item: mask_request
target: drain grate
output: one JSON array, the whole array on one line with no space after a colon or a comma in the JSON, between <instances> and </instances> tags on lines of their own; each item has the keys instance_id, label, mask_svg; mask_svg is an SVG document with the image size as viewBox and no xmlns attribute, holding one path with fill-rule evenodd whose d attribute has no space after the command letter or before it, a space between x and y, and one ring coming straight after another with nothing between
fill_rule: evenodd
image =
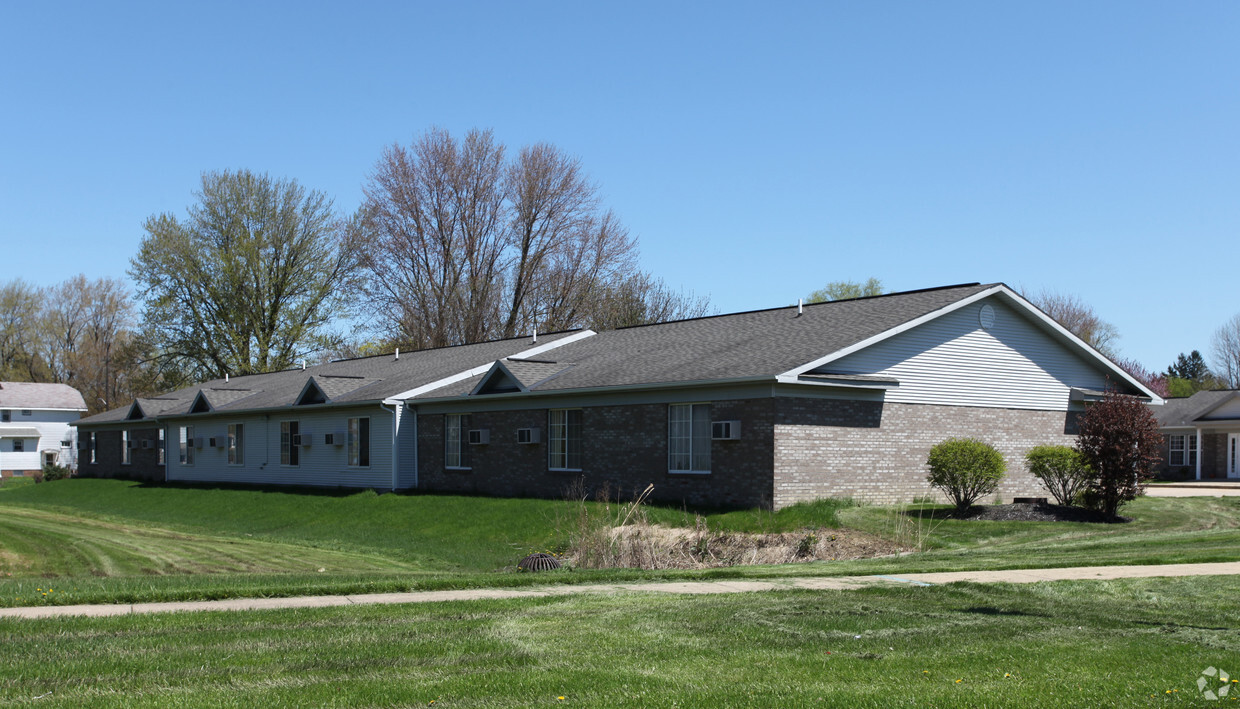
<instances>
[{"instance_id":1,"label":"drain grate","mask_svg":"<svg viewBox=\"0 0 1240 709\"><path fill-rule=\"evenodd\" d=\"M518 568L524 571L541 571L557 569L561 566L558 560L553 556L549 554L539 552L531 554L527 556L518 562Z\"/></svg>"}]
</instances>

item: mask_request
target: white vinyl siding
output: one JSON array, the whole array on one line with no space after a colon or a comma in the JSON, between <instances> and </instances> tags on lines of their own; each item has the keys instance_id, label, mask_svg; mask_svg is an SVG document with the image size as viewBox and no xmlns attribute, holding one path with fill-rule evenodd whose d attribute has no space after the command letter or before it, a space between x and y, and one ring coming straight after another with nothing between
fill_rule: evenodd
<instances>
[{"instance_id":1,"label":"white vinyl siding","mask_svg":"<svg viewBox=\"0 0 1240 709\"><path fill-rule=\"evenodd\" d=\"M683 473L709 473L711 469L711 441L710 437L711 405L706 403L697 404L675 404L669 406L668 453L668 472Z\"/></svg>"},{"instance_id":2,"label":"white vinyl siding","mask_svg":"<svg viewBox=\"0 0 1240 709\"><path fill-rule=\"evenodd\" d=\"M820 372L880 375L896 378L900 385L884 393L888 402L1068 411L1071 388L1102 390L1109 384L1105 372L1068 349L1031 321L996 298L987 298L818 368ZM984 303L994 308L994 325L985 330L979 323L979 311Z\"/></svg>"},{"instance_id":3,"label":"white vinyl siding","mask_svg":"<svg viewBox=\"0 0 1240 709\"><path fill-rule=\"evenodd\" d=\"M1226 403L1214 410L1209 412L1202 416L1202 420L1233 419L1240 419L1240 398L1236 398Z\"/></svg>"},{"instance_id":4,"label":"white vinyl siding","mask_svg":"<svg viewBox=\"0 0 1240 709\"><path fill-rule=\"evenodd\" d=\"M1172 466L1196 466L1198 452L1197 439L1196 435L1174 434L1170 436L1168 464Z\"/></svg>"},{"instance_id":5,"label":"white vinyl siding","mask_svg":"<svg viewBox=\"0 0 1240 709\"><path fill-rule=\"evenodd\" d=\"M370 435L369 467L349 466L347 445L325 445L324 434L346 431L349 418L359 418L379 408L365 410L359 408L299 413L297 433L310 440L310 445L296 448L298 465L280 465L285 430L281 421L273 417L268 421L260 415L232 419L214 418L197 424L201 436L226 436L229 425L240 424L244 426L242 463L229 465L227 447L214 448L206 447L196 451L193 467L175 467L169 470L169 480L322 486L368 487L386 489L392 488L391 435ZM390 432L390 416L369 416L371 425Z\"/></svg>"},{"instance_id":6,"label":"white vinyl siding","mask_svg":"<svg viewBox=\"0 0 1240 709\"><path fill-rule=\"evenodd\" d=\"M467 469L471 467L469 457L469 447L466 442L470 418L468 414L447 414L445 418L445 467L455 469Z\"/></svg>"},{"instance_id":7,"label":"white vinyl siding","mask_svg":"<svg viewBox=\"0 0 1240 709\"><path fill-rule=\"evenodd\" d=\"M39 470L42 466L44 452L57 451L58 464L69 466L76 465L76 433L70 422L80 419L80 413L75 411L32 409L29 418L21 418L16 410L12 410L10 425L26 429L35 428L39 435L22 438L0 438L0 469L11 471ZM66 440L70 441L70 447L67 451L62 444ZM20 451L14 451L15 444L20 446Z\"/></svg>"},{"instance_id":8,"label":"white vinyl siding","mask_svg":"<svg viewBox=\"0 0 1240 709\"><path fill-rule=\"evenodd\" d=\"M582 469L582 409L560 409L548 411L548 465L551 470L578 471Z\"/></svg>"}]
</instances>

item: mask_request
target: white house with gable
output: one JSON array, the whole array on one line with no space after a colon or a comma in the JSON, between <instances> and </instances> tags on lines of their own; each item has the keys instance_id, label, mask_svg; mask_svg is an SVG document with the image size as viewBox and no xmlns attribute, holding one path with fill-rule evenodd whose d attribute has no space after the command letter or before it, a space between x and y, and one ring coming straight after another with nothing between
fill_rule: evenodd
<instances>
[{"instance_id":1,"label":"white house with gable","mask_svg":"<svg viewBox=\"0 0 1240 709\"><path fill-rule=\"evenodd\" d=\"M19 382L0 382L0 477L20 476L35 473L46 463L76 468L76 430L70 424L80 418L88 409L80 392L69 385Z\"/></svg>"}]
</instances>

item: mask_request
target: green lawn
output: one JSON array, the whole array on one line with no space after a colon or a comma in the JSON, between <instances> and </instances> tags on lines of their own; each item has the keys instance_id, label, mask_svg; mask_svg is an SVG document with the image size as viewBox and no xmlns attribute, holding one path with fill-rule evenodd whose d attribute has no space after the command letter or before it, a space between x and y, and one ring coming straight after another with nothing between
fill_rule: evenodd
<instances>
[{"instance_id":1,"label":"green lawn","mask_svg":"<svg viewBox=\"0 0 1240 709\"><path fill-rule=\"evenodd\" d=\"M771 512L745 511L706 513L710 528L737 531L784 531L812 526L853 528L923 546L928 550L910 555L858 561L680 571L603 570L534 575L511 573L515 561L528 552L560 546L582 507L565 501L434 495L403 495L149 485L113 480L77 479L0 488L0 605L124 602L526 585L540 583L584 583L643 579L769 577L800 575L892 574L902 572L1106 564L1203 562L1240 559L1240 498L1146 498L1124 509L1137 520L1129 524L1029 523L918 519L917 510L934 513L933 505L899 509L826 501ZM677 509L649 508L651 520L667 524L692 524L693 516ZM621 509L588 503L590 513L618 518Z\"/></svg>"},{"instance_id":2,"label":"green lawn","mask_svg":"<svg viewBox=\"0 0 1240 709\"><path fill-rule=\"evenodd\" d=\"M440 707L514 707L568 705L598 707L796 707L987 706L1072 707L1201 705L1195 681L1209 665L1240 675L1240 608L1232 578L1192 578L981 586L881 587L842 592L787 591L711 596L636 594L394 606L0 622L0 698L14 705L117 707L435 706Z\"/></svg>"}]
</instances>

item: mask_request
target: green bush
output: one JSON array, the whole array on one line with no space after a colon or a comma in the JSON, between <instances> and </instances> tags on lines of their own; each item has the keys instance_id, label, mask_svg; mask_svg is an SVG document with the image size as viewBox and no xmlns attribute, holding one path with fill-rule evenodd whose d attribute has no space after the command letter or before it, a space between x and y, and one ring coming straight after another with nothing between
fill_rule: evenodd
<instances>
[{"instance_id":1,"label":"green bush","mask_svg":"<svg viewBox=\"0 0 1240 709\"><path fill-rule=\"evenodd\" d=\"M1003 478L1006 467L1003 457L995 448L984 442L976 439L949 439L938 444L931 449L928 460L930 470L927 479L931 486L941 490L952 500L958 513L964 513L979 498L994 492Z\"/></svg>"},{"instance_id":2,"label":"green bush","mask_svg":"<svg viewBox=\"0 0 1240 709\"><path fill-rule=\"evenodd\" d=\"M1072 505L1078 492L1087 486L1092 477L1092 471L1080 453L1067 446L1044 445L1035 447L1025 455L1030 473L1038 478L1060 505Z\"/></svg>"},{"instance_id":3,"label":"green bush","mask_svg":"<svg viewBox=\"0 0 1240 709\"><path fill-rule=\"evenodd\" d=\"M64 479L72 476L72 470L66 467L57 465L45 465L42 468L39 475L36 476L36 482L53 481Z\"/></svg>"}]
</instances>

